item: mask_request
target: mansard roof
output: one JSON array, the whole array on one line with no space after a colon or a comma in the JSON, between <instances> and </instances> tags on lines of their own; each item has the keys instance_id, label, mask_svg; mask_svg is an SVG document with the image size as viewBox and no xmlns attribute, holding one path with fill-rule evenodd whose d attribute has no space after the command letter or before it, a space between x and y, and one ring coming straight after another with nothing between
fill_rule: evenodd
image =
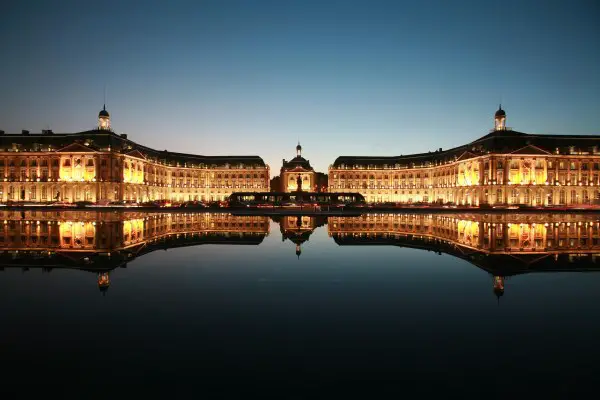
<instances>
[{"instance_id":1,"label":"mansard roof","mask_svg":"<svg viewBox=\"0 0 600 400\"><path fill-rule=\"evenodd\" d=\"M355 156L340 156L334 162L333 167L358 165L366 168L370 166L378 168L386 165L390 168L424 166L452 161L466 157L465 153L469 152L468 156L473 157L489 153L504 154L517 154L542 155L557 154L557 149L559 154L571 154L571 149L582 152L590 152L592 147L597 146L596 151L600 150L600 135L554 135L532 134L509 130L498 130L489 133L470 143L447 150L441 150L425 153L387 157Z\"/></svg>"},{"instance_id":2,"label":"mansard roof","mask_svg":"<svg viewBox=\"0 0 600 400\"><path fill-rule=\"evenodd\" d=\"M477 155L470 151L465 151L455 160L458 161L459 161L476 157Z\"/></svg>"},{"instance_id":3,"label":"mansard roof","mask_svg":"<svg viewBox=\"0 0 600 400\"><path fill-rule=\"evenodd\" d=\"M306 170L312 171L315 169L310 165L309 161L300 156L297 156L292 159L288 161L283 160L282 171L283 171L303 169Z\"/></svg>"},{"instance_id":4,"label":"mansard roof","mask_svg":"<svg viewBox=\"0 0 600 400\"><path fill-rule=\"evenodd\" d=\"M551 153L536 146L532 145L528 145L524 147L523 147L512 152L511 154L519 154L536 155L534 154L546 155L551 154Z\"/></svg>"},{"instance_id":5,"label":"mansard roof","mask_svg":"<svg viewBox=\"0 0 600 400\"><path fill-rule=\"evenodd\" d=\"M241 156L209 156L163 151L150 148L129 140L126 135L121 135L108 130L91 130L73 133L57 133L46 131L41 133L13 134L0 134L0 148L8 148L14 144L19 144L25 151L34 150L37 146L44 149L49 147L63 151L83 151L83 147L88 151L108 151L133 155L135 151L142 155L148 159L155 159L170 164L202 164L219 167L243 165L243 166L266 167L265 161L260 157L255 155ZM75 150L73 146L77 145L80 150ZM85 147L82 143L86 143Z\"/></svg>"},{"instance_id":6,"label":"mansard roof","mask_svg":"<svg viewBox=\"0 0 600 400\"><path fill-rule=\"evenodd\" d=\"M87 146L85 146L79 143L72 143L62 148L55 150L58 152L67 152L71 153L80 152L91 153L96 152L95 150Z\"/></svg>"},{"instance_id":7,"label":"mansard roof","mask_svg":"<svg viewBox=\"0 0 600 400\"><path fill-rule=\"evenodd\" d=\"M128 156L142 159L146 159L146 156L138 150L136 149L132 151L131 151L125 154Z\"/></svg>"}]
</instances>

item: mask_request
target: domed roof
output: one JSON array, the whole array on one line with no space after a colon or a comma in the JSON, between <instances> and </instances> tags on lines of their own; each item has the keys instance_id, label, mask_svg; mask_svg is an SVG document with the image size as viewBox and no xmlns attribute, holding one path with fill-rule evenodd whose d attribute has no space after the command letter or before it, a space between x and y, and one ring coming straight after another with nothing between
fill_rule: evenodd
<instances>
[{"instance_id":1,"label":"domed roof","mask_svg":"<svg viewBox=\"0 0 600 400\"><path fill-rule=\"evenodd\" d=\"M302 148L299 142L297 146L296 147L297 152L298 151L302 150Z\"/></svg>"},{"instance_id":2,"label":"domed roof","mask_svg":"<svg viewBox=\"0 0 600 400\"><path fill-rule=\"evenodd\" d=\"M108 111L106 111L105 105L104 105L102 110L99 113L99 117L109 117L109 115Z\"/></svg>"},{"instance_id":3,"label":"domed roof","mask_svg":"<svg viewBox=\"0 0 600 400\"><path fill-rule=\"evenodd\" d=\"M505 111L501 108L501 104L499 108L496 112L495 115L495 117L505 117L506 115Z\"/></svg>"}]
</instances>

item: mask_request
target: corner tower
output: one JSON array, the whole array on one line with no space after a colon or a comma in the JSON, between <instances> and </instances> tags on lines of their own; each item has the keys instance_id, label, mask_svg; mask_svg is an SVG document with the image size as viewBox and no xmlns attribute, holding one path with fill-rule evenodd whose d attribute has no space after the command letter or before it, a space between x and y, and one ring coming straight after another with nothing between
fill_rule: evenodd
<instances>
[{"instance_id":1,"label":"corner tower","mask_svg":"<svg viewBox=\"0 0 600 400\"><path fill-rule=\"evenodd\" d=\"M495 130L497 131L506 130L506 115L505 111L501 108L501 104L500 103L499 109L496 111L494 119L495 121Z\"/></svg>"},{"instance_id":2,"label":"corner tower","mask_svg":"<svg viewBox=\"0 0 600 400\"><path fill-rule=\"evenodd\" d=\"M98 119L98 129L101 130L110 130L110 116L104 104L103 109L99 112Z\"/></svg>"}]
</instances>

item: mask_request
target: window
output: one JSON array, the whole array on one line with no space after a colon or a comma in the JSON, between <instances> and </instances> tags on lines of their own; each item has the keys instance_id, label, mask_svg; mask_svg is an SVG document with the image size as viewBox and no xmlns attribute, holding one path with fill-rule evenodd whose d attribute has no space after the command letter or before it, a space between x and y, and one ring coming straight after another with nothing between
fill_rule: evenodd
<instances>
[{"instance_id":1,"label":"window","mask_svg":"<svg viewBox=\"0 0 600 400\"><path fill-rule=\"evenodd\" d=\"M543 168L543 160L536 160L536 168L540 169Z\"/></svg>"}]
</instances>

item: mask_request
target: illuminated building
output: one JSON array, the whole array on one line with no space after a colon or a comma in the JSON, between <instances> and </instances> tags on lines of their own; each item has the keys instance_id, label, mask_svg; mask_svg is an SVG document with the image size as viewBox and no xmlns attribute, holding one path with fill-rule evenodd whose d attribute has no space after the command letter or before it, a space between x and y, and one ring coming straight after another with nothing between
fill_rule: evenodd
<instances>
[{"instance_id":1,"label":"illuminated building","mask_svg":"<svg viewBox=\"0 0 600 400\"><path fill-rule=\"evenodd\" d=\"M600 205L600 136L551 135L529 134L518 132L506 127L506 112L500 108L494 115L494 129L488 134L468 144L451 149L396 157L338 157L329 169L329 192L359 192L370 202L419 203L434 203L478 206L485 205L511 205L544 206L592 204Z\"/></svg>"},{"instance_id":2,"label":"illuminated building","mask_svg":"<svg viewBox=\"0 0 600 400\"><path fill-rule=\"evenodd\" d=\"M0 201L48 202L57 200L67 202L87 201L99 203L124 200L141 202L157 200L186 201L208 201L225 200L232 192L255 191L269 191L269 168L259 156L206 156L160 151L146 147L129 140L126 134L116 134L111 129L110 116L105 107L98 114L98 124L96 129L77 133L57 134L48 129L36 134L24 131L20 134L6 134L0 130Z\"/></svg>"},{"instance_id":3,"label":"illuminated building","mask_svg":"<svg viewBox=\"0 0 600 400\"><path fill-rule=\"evenodd\" d=\"M302 148L299 142L296 148L296 157L288 161L283 159L280 175L281 192L292 192L300 190L309 192L318 191L316 185L316 173L308 160L302 157Z\"/></svg>"}]
</instances>

